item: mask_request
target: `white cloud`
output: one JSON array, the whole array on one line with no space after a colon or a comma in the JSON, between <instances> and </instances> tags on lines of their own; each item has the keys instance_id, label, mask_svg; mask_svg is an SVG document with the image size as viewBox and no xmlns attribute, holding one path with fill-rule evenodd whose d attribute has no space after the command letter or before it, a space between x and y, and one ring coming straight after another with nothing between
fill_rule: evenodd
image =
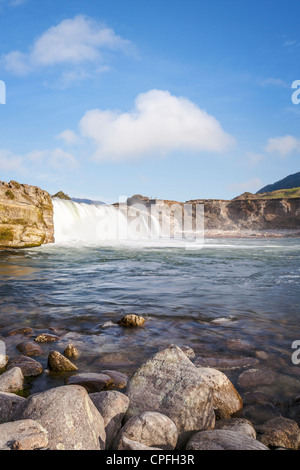
<instances>
[{"instance_id":1,"label":"white cloud","mask_svg":"<svg viewBox=\"0 0 300 470\"><path fill-rule=\"evenodd\" d=\"M275 78L268 78L261 83L262 86L270 86L286 88L290 88L290 84L285 81L281 79Z\"/></svg>"},{"instance_id":2,"label":"white cloud","mask_svg":"<svg viewBox=\"0 0 300 470\"><path fill-rule=\"evenodd\" d=\"M69 145L75 144L79 139L75 132L69 129L67 129L58 135L57 138L62 140L65 143Z\"/></svg>"},{"instance_id":3,"label":"white cloud","mask_svg":"<svg viewBox=\"0 0 300 470\"><path fill-rule=\"evenodd\" d=\"M290 135L286 135L286 136L271 138L268 141L266 146L265 151L269 153L276 153L283 158L294 152L300 153L300 140Z\"/></svg>"},{"instance_id":4,"label":"white cloud","mask_svg":"<svg viewBox=\"0 0 300 470\"><path fill-rule=\"evenodd\" d=\"M262 187L262 183L261 179L257 178L253 178L245 182L238 183L234 183L227 186L228 190L240 193L247 192L256 192Z\"/></svg>"},{"instance_id":5,"label":"white cloud","mask_svg":"<svg viewBox=\"0 0 300 470\"><path fill-rule=\"evenodd\" d=\"M94 156L96 160L110 160L117 161L143 157L152 153L160 155L165 155L173 151L210 152L220 152L225 150L235 142L233 138L223 130L219 122L213 117L186 98L172 96L168 91L152 90L137 97L134 109L126 113L97 109L86 112L80 122L80 129L83 136L92 140L96 147L96 151Z\"/></svg>"},{"instance_id":6,"label":"white cloud","mask_svg":"<svg viewBox=\"0 0 300 470\"><path fill-rule=\"evenodd\" d=\"M23 157L18 155L16 155L9 150L5 149L0 149L0 167L1 171L16 171L20 173L25 173L26 171L24 166L23 165Z\"/></svg>"},{"instance_id":7,"label":"white cloud","mask_svg":"<svg viewBox=\"0 0 300 470\"><path fill-rule=\"evenodd\" d=\"M39 150L35 150L26 154L20 155L14 153L7 149L0 149L0 170L5 171L15 171L21 173L28 173L29 169L41 167L45 168L62 169L74 170L78 167L78 163L75 157L71 154L59 148L41 151Z\"/></svg>"},{"instance_id":8,"label":"white cloud","mask_svg":"<svg viewBox=\"0 0 300 470\"><path fill-rule=\"evenodd\" d=\"M29 52L25 53L18 51L13 51L3 56L3 60L7 69L13 73L20 75L27 73L38 67L46 67L66 64L76 66L80 64L89 62L99 64L102 60L102 49L124 49L129 48L130 42L123 39L119 36L111 29L105 26L99 24L95 21L85 16L79 15L72 19L67 19L49 29L36 40L31 47Z\"/></svg>"}]
</instances>

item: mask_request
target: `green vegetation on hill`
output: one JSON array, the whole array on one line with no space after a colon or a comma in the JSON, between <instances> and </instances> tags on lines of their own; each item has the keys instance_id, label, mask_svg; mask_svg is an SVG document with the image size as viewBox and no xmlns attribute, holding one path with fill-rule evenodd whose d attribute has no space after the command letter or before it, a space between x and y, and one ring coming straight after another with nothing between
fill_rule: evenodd
<instances>
[{"instance_id":1,"label":"green vegetation on hill","mask_svg":"<svg viewBox=\"0 0 300 470\"><path fill-rule=\"evenodd\" d=\"M264 193L258 194L259 198L270 198L274 199L281 198L300 198L300 187L296 188L288 189L283 189L271 192Z\"/></svg>"},{"instance_id":2,"label":"green vegetation on hill","mask_svg":"<svg viewBox=\"0 0 300 470\"><path fill-rule=\"evenodd\" d=\"M266 186L257 192L256 194L260 194L269 193L280 190L285 189L283 190L290 189L299 188L300 186L300 172L290 175L283 179L272 184Z\"/></svg>"}]
</instances>

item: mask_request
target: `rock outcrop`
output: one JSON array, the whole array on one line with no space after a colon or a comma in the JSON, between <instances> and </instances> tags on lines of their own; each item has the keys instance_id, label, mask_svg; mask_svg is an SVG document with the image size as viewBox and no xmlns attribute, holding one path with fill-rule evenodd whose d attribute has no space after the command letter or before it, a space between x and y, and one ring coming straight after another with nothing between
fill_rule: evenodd
<instances>
[{"instance_id":1,"label":"rock outcrop","mask_svg":"<svg viewBox=\"0 0 300 470\"><path fill-rule=\"evenodd\" d=\"M11 181L10 183L0 182L0 249L11 248L21 248L36 247L46 243L50 243L54 242L53 206L51 196L40 188Z\"/></svg>"}]
</instances>

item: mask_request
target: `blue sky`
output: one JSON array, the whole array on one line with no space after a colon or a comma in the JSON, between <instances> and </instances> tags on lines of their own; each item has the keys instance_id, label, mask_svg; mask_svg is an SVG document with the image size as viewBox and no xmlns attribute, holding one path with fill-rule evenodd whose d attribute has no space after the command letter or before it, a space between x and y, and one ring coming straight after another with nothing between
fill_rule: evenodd
<instances>
[{"instance_id":1,"label":"blue sky","mask_svg":"<svg viewBox=\"0 0 300 470\"><path fill-rule=\"evenodd\" d=\"M179 200L199 198L232 198L247 190L254 192L267 184L299 171L300 139L300 106L292 103L292 83L300 78L299 64L300 42L299 23L300 3L295 0L276 1L236 0L152 0L148 2L137 0L68 0L63 2L54 0L0 0L0 79L6 83L6 105L0 105L0 180L14 180L40 186L52 194L62 189L72 196L114 201L121 195L144 194L149 196Z\"/></svg>"}]
</instances>

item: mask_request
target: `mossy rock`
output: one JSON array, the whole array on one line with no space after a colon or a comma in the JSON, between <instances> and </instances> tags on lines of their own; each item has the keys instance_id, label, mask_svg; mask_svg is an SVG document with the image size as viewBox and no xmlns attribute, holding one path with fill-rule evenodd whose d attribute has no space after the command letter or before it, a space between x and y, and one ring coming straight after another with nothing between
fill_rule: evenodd
<instances>
[{"instance_id":1,"label":"mossy rock","mask_svg":"<svg viewBox=\"0 0 300 470\"><path fill-rule=\"evenodd\" d=\"M14 239L14 234L12 230L10 229L0 229L0 243L1 241L12 242Z\"/></svg>"},{"instance_id":2,"label":"mossy rock","mask_svg":"<svg viewBox=\"0 0 300 470\"><path fill-rule=\"evenodd\" d=\"M15 199L15 196L13 192L9 189L9 190L6 191L5 194L8 198L12 200Z\"/></svg>"}]
</instances>

